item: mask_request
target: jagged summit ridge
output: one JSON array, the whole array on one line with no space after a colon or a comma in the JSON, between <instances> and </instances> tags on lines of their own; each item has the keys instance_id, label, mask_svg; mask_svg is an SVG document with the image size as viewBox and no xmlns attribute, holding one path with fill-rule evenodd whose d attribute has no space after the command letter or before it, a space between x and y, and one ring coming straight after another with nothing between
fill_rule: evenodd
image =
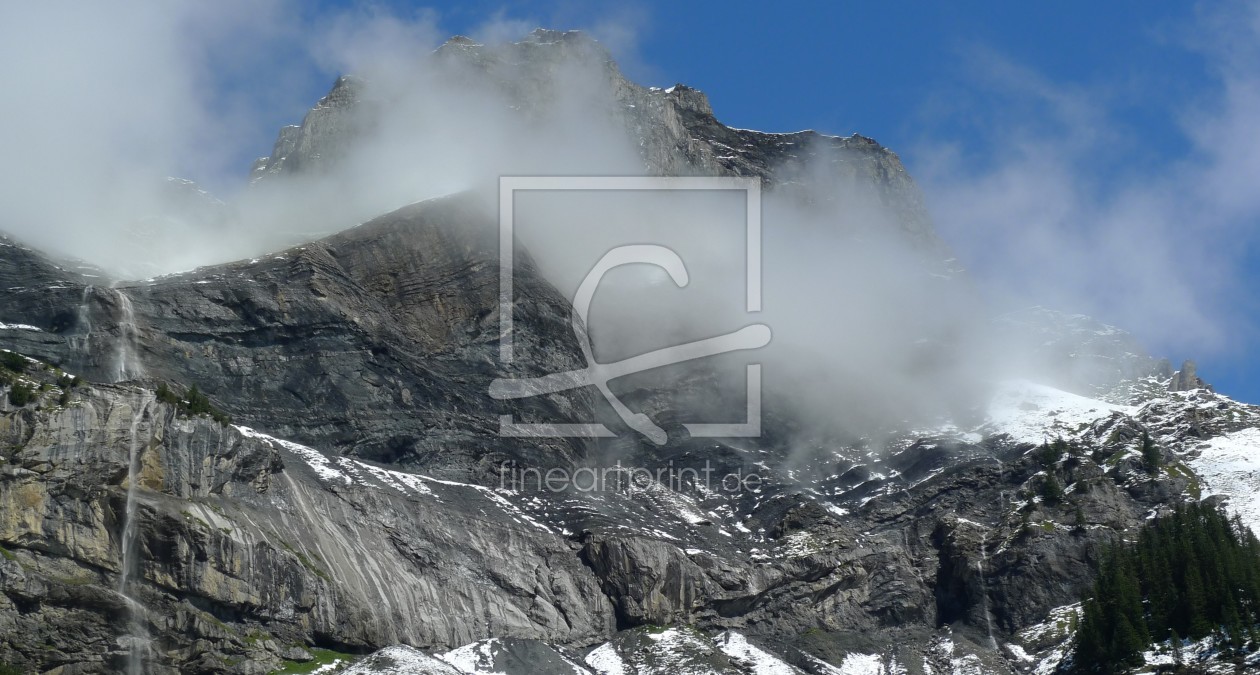
<instances>
[{"instance_id":1,"label":"jagged summit ridge","mask_svg":"<svg viewBox=\"0 0 1260 675\"><path fill-rule=\"evenodd\" d=\"M860 135L837 137L810 131L771 133L729 127L719 122L704 92L681 83L667 88L641 86L626 78L605 48L583 32L538 29L520 41L504 45L485 45L457 36L438 48L427 67L461 82L487 86L504 97L507 106L523 118L553 115L558 89L579 86L588 91L569 104L587 107L583 113L608 119L625 134L640 156L643 174L658 175L752 176L761 178L769 189L798 190L811 185L818 186L811 199L871 197L898 216L894 219L911 235L943 251L933 232L920 195L895 153ZM355 146L355 137L372 131L381 106L389 106L390 96L374 90L371 78L343 75L298 126L282 128L271 155L255 162L250 179L258 184L281 177L330 171ZM830 187L850 187L838 198Z\"/></svg>"}]
</instances>

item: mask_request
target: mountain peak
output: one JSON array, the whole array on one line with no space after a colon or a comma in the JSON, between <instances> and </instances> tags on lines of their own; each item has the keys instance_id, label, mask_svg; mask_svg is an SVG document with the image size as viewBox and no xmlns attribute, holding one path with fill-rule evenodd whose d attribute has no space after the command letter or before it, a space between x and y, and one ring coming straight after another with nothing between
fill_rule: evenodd
<instances>
[{"instance_id":1,"label":"mountain peak","mask_svg":"<svg viewBox=\"0 0 1260 675\"><path fill-rule=\"evenodd\" d=\"M582 31L574 30L563 31L538 27L525 36L522 42L538 44L576 43L597 44L597 41L588 34Z\"/></svg>"},{"instance_id":2,"label":"mountain peak","mask_svg":"<svg viewBox=\"0 0 1260 675\"><path fill-rule=\"evenodd\" d=\"M628 168L625 161L616 162L613 175L625 174L757 177L770 190L801 191L805 203L832 203L842 194L867 194L926 249L944 251L931 226L920 193L894 153L862 135L834 136L808 131L777 133L730 127L720 121L704 91L681 82L665 89L639 85L623 75L607 49L585 32L539 29L510 44L483 44L465 36L453 36L435 52L431 68L409 86L425 88L422 98L413 91L383 91L388 84L357 76L342 76L298 126L282 129L270 156L254 164L251 180L258 182L279 174L319 174L338 170L360 147L393 148L409 138L417 148L444 145L443 135L472 132L451 130L469 120L488 119L521 127L516 134L551 139L560 146L509 162L513 174L561 175L592 170L557 164L555 158L589 155L592 147L612 147L639 154L640 167ZM469 139L469 152L493 159L504 151L501 145L479 147L475 136ZM455 101L456 111L436 110L434 102ZM374 159L359 154L351 164L371 167ZM410 99L423 102L413 111L404 109Z\"/></svg>"},{"instance_id":3,"label":"mountain peak","mask_svg":"<svg viewBox=\"0 0 1260 675\"><path fill-rule=\"evenodd\" d=\"M678 83L663 91L666 95L674 99L681 110L710 117L714 116L713 110L706 94L700 90L681 83Z\"/></svg>"}]
</instances>

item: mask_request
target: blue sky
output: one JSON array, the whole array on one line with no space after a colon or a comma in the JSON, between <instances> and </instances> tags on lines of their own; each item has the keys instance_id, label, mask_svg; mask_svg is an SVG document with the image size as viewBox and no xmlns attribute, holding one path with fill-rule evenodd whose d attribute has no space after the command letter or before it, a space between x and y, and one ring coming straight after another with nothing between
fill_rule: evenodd
<instances>
[{"instance_id":1,"label":"blue sky","mask_svg":"<svg viewBox=\"0 0 1260 675\"><path fill-rule=\"evenodd\" d=\"M26 223L72 216L75 205L99 222L101 205L89 188L68 196L60 186L76 184L114 195L118 178L137 169L192 178L225 195L242 182L252 158L268 153L279 126L296 123L361 49L386 41L417 60L451 34L511 40L538 26L586 29L610 48L629 77L646 85L688 84L707 92L721 122L775 132L812 128L827 133L868 135L897 152L923 189L938 230L998 306L1038 304L1090 315L1133 331L1154 355L1197 359L1203 376L1234 397L1260 403L1260 360L1252 354L1260 329L1260 125L1260 4L1253 2L858 3L686 3L633 0L622 2L427 3L272 0L230 0L201 4L135 0L116 6L46 3L0 5L0 58L11 65L0 77L10 123L0 130L0 142L12 161L0 164L0 192L9 222Z\"/></svg>"}]
</instances>

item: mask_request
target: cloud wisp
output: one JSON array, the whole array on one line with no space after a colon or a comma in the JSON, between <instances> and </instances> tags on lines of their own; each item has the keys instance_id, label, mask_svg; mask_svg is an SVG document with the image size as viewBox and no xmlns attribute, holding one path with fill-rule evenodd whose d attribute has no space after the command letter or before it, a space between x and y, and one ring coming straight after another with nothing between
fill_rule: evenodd
<instances>
[{"instance_id":1,"label":"cloud wisp","mask_svg":"<svg viewBox=\"0 0 1260 675\"><path fill-rule=\"evenodd\" d=\"M1205 14L1193 34L1203 40L1182 39L1179 48L1200 50L1209 65L1207 94L1171 112L1187 141L1185 153L1149 162L1146 142L1124 125L1120 102L1112 93L1125 87L1114 82L1091 85L1055 82L992 51L975 50L969 60L975 104L940 113L968 116L970 128L982 129L984 138L964 144L933 132L909 153L943 237L952 244L1000 305L1042 304L1089 314L1132 331L1154 349L1183 354L1233 352L1255 338L1257 302L1251 282L1260 223L1260 62L1254 46L1260 38L1260 10L1241 3Z\"/></svg>"},{"instance_id":2,"label":"cloud wisp","mask_svg":"<svg viewBox=\"0 0 1260 675\"><path fill-rule=\"evenodd\" d=\"M301 236L340 229L406 203L462 189L493 171L547 173L559 166L624 173L639 166L622 162L634 149L580 112L602 83L580 67L558 79L573 85L555 90L555 101L524 129L510 97L432 56L448 36L438 11L389 12L373 6L317 11L293 0L233 1L204 5L138 0L106 8L54 2L0 7L0 55L9 65L0 76L0 102L6 112L0 142L6 153L0 165L0 229L40 248L100 265L117 277L145 277L254 254ZM269 152L279 125L298 123L317 93L341 74L354 74L370 84L363 96L384 111L337 174L322 185L263 194L247 185L250 158ZM497 15L479 25L472 34L490 42L520 38L527 20ZM632 24L621 24L612 46L633 54ZM205 194L167 177L190 178L211 194Z\"/></svg>"}]
</instances>

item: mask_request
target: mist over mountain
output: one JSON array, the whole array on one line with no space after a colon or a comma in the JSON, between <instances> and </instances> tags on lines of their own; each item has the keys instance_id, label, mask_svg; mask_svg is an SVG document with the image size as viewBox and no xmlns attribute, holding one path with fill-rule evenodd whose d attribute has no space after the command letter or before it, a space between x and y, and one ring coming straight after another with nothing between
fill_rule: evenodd
<instances>
[{"instance_id":1,"label":"mist over mountain","mask_svg":"<svg viewBox=\"0 0 1260 675\"><path fill-rule=\"evenodd\" d=\"M1073 658L1076 627L1105 551L1190 501L1238 515L1239 538L1260 524L1254 477L1260 449L1260 409L1214 391L1190 360L1176 367L1126 331L1081 314L997 305L936 230L921 192L893 151L866 137L730 128L696 86L645 87L626 78L607 49L585 32L539 29L498 39L434 38L417 23L384 21L334 26L320 36L345 74L221 195L177 175L179 152L211 152L185 121L154 120L154 137L137 140L108 106L86 117L94 144L75 162L49 161L5 174L14 199L0 209L0 386L0 662L24 672L671 673L1045 673L1089 670ZM745 178L757 200L738 190L527 190L504 197L501 177ZM593 368L731 334L754 323L768 328L770 344L624 373L601 389ZM686 272L638 261L601 278L587 317L574 318L576 299L601 255L627 244L672 250ZM1191 645L1196 662L1256 667L1255 650L1218 651L1210 635ZM137 49L135 78L183 103L193 99ZM177 36L202 14L154 10L149 29ZM248 13L233 5L204 30L226 39ZM494 393L559 376L569 385L515 398ZM756 433L705 433L705 424L745 424ZM46 129L24 106L13 128ZM1134 665L1160 665L1169 642ZM502 240L503 210L513 213L513 238Z\"/></svg>"}]
</instances>

